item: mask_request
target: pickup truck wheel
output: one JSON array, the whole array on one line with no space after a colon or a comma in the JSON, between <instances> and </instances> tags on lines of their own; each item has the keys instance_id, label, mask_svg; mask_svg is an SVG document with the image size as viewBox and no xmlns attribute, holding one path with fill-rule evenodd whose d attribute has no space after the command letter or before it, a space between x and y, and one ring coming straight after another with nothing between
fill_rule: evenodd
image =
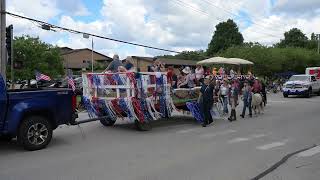
<instances>
[{"instance_id":1,"label":"pickup truck wheel","mask_svg":"<svg viewBox=\"0 0 320 180\"><path fill-rule=\"evenodd\" d=\"M104 118L100 120L100 123L103 125L108 127L109 126L113 126L115 123L117 121L110 118Z\"/></svg>"},{"instance_id":2,"label":"pickup truck wheel","mask_svg":"<svg viewBox=\"0 0 320 180\"><path fill-rule=\"evenodd\" d=\"M288 96L288 94L284 93L283 94L284 98L287 98Z\"/></svg>"},{"instance_id":3,"label":"pickup truck wheel","mask_svg":"<svg viewBox=\"0 0 320 180\"><path fill-rule=\"evenodd\" d=\"M43 117L37 116L32 116L23 120L23 121L20 126L18 134L18 141L24 148L24 149L32 151L37 150L39 150L45 148L50 142L52 138L52 135L53 129L51 125L47 119Z\"/></svg>"},{"instance_id":4,"label":"pickup truck wheel","mask_svg":"<svg viewBox=\"0 0 320 180\"><path fill-rule=\"evenodd\" d=\"M137 120L135 121L135 125L137 129L137 130L142 131L148 131L152 129L151 123L149 122L141 122Z\"/></svg>"}]
</instances>

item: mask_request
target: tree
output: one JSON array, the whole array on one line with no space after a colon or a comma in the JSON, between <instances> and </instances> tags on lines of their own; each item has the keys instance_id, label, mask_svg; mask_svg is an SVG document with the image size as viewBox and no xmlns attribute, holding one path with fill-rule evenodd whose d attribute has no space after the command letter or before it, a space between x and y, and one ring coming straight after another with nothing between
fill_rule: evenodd
<instances>
[{"instance_id":1,"label":"tree","mask_svg":"<svg viewBox=\"0 0 320 180\"><path fill-rule=\"evenodd\" d=\"M219 51L227 49L232 46L236 45L240 45L242 44L244 39L243 38L242 34L240 33L237 24L232 20L230 19L225 22L222 22L217 25L211 41L208 46L207 53L208 56L212 56L219 52Z\"/></svg>"},{"instance_id":2,"label":"tree","mask_svg":"<svg viewBox=\"0 0 320 180\"><path fill-rule=\"evenodd\" d=\"M197 61L202 60L207 58L206 53L202 50L198 50L200 51L184 51L180 53L173 56L174 55L170 55L158 56L160 57L172 59L180 59L189 60L193 60Z\"/></svg>"},{"instance_id":3,"label":"tree","mask_svg":"<svg viewBox=\"0 0 320 180\"><path fill-rule=\"evenodd\" d=\"M316 41L318 37L316 37L318 36L314 33L311 34L311 39L312 41Z\"/></svg>"},{"instance_id":4,"label":"tree","mask_svg":"<svg viewBox=\"0 0 320 180\"><path fill-rule=\"evenodd\" d=\"M276 73L288 71L293 71L299 73L304 73L306 67L316 66L320 66L320 57L317 53L312 50L310 50L303 48L287 47L289 48L281 48L267 47L256 45L251 47L245 46L239 46L231 47L217 55L229 58L234 57L246 59L251 61L255 63L253 67L254 67L254 72L256 75L267 76L271 77Z\"/></svg>"},{"instance_id":5,"label":"tree","mask_svg":"<svg viewBox=\"0 0 320 180\"><path fill-rule=\"evenodd\" d=\"M285 47L299 47L304 48L306 47L308 42L308 38L306 36L301 30L297 28L294 28L290 30L289 31L284 33L284 37L286 37L278 43L277 46L278 47L284 48Z\"/></svg>"},{"instance_id":6,"label":"tree","mask_svg":"<svg viewBox=\"0 0 320 180\"><path fill-rule=\"evenodd\" d=\"M312 33L311 36L311 38L308 42L306 46L307 49L311 49L312 50L317 51L318 45L318 36L314 33Z\"/></svg>"},{"instance_id":7,"label":"tree","mask_svg":"<svg viewBox=\"0 0 320 180\"><path fill-rule=\"evenodd\" d=\"M22 62L22 69L15 69L15 79L35 79L35 69L51 77L56 77L64 73L63 68L62 58L60 54L60 50L59 48L43 42L38 38L34 38L29 36L23 36L19 37L15 37L13 44L15 62Z\"/></svg>"}]
</instances>

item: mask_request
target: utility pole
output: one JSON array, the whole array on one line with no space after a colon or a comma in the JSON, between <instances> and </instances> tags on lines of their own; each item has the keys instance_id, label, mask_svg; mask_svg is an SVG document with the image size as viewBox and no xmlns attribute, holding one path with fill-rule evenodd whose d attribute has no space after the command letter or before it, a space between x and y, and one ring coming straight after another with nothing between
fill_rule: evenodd
<instances>
[{"instance_id":1,"label":"utility pole","mask_svg":"<svg viewBox=\"0 0 320 180\"><path fill-rule=\"evenodd\" d=\"M94 46L93 37L92 39L92 43L91 56L91 70L93 74L94 69L94 65L93 62L94 64L93 55L93 50Z\"/></svg>"},{"instance_id":2,"label":"utility pole","mask_svg":"<svg viewBox=\"0 0 320 180\"><path fill-rule=\"evenodd\" d=\"M318 34L318 54L320 54L320 34Z\"/></svg>"},{"instance_id":3,"label":"utility pole","mask_svg":"<svg viewBox=\"0 0 320 180\"><path fill-rule=\"evenodd\" d=\"M6 9L5 0L0 0L0 37L1 35L0 42L0 70L1 74L5 81L6 83L6 70L7 58L6 39Z\"/></svg>"}]
</instances>

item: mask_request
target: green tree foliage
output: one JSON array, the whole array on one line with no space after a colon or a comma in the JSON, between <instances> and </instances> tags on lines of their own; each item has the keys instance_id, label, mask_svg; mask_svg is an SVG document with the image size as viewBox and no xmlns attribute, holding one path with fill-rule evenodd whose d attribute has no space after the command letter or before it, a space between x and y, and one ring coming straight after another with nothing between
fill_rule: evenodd
<instances>
[{"instance_id":1,"label":"green tree foliage","mask_svg":"<svg viewBox=\"0 0 320 180\"><path fill-rule=\"evenodd\" d=\"M59 48L43 42L38 38L34 38L29 36L24 36L20 37L15 37L13 44L14 52L14 61L22 63L22 69L15 69L15 79L35 79L35 70L37 70L44 74L48 75L52 78L64 74L62 59Z\"/></svg>"},{"instance_id":2,"label":"green tree foliage","mask_svg":"<svg viewBox=\"0 0 320 180\"><path fill-rule=\"evenodd\" d=\"M242 34L240 33L237 24L232 20L230 19L225 22L222 22L217 25L211 41L208 46L207 53L208 56L213 56L220 51L223 50L227 49L232 46L236 45L240 45L242 44L244 39L243 38Z\"/></svg>"},{"instance_id":3,"label":"green tree foliage","mask_svg":"<svg viewBox=\"0 0 320 180\"><path fill-rule=\"evenodd\" d=\"M255 63L254 68L254 73L258 75L265 76L272 76L278 72L293 71L299 73L304 73L306 67L315 66L320 66L320 55L316 54L314 51L302 48L291 47L285 48L281 48L267 47L259 45L255 45L251 47L242 46L232 47L221 53L218 55L229 58L234 57L246 59L251 61Z\"/></svg>"},{"instance_id":4,"label":"green tree foliage","mask_svg":"<svg viewBox=\"0 0 320 180\"><path fill-rule=\"evenodd\" d=\"M286 47L299 47L304 48L306 47L308 43L308 39L306 35L299 29L298 28L294 28L290 30L289 31L284 33L284 37L286 37L275 46L283 48Z\"/></svg>"},{"instance_id":5,"label":"green tree foliage","mask_svg":"<svg viewBox=\"0 0 320 180\"><path fill-rule=\"evenodd\" d=\"M189 60L193 60L197 61L202 60L207 58L206 53L202 50L198 50L200 51L184 51L176 55L170 55L158 56L160 57L174 59L180 59Z\"/></svg>"},{"instance_id":6,"label":"green tree foliage","mask_svg":"<svg viewBox=\"0 0 320 180\"><path fill-rule=\"evenodd\" d=\"M311 36L311 38L308 42L306 47L307 49L311 49L317 51L318 43L318 36L314 33L312 33Z\"/></svg>"}]
</instances>

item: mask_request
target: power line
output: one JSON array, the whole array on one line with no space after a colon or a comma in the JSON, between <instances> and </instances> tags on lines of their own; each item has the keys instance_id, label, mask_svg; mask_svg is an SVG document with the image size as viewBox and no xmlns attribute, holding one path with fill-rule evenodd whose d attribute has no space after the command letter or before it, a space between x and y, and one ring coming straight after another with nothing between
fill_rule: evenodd
<instances>
[{"instance_id":1,"label":"power line","mask_svg":"<svg viewBox=\"0 0 320 180\"><path fill-rule=\"evenodd\" d=\"M249 0L244 0L244 1L236 3L235 6L230 6L233 8L240 7L241 3L243 3L243 6L241 7L245 8L248 4L249 3L244 3ZM278 22L273 22L274 25L278 25L279 26L283 25L286 26L290 25L290 24L283 22L284 23ZM256 19L262 19L266 18L265 16L251 15L250 16ZM223 8L229 8L227 7L223 6L225 7Z\"/></svg>"},{"instance_id":2,"label":"power line","mask_svg":"<svg viewBox=\"0 0 320 180\"><path fill-rule=\"evenodd\" d=\"M117 42L131 45L136 46L152 49L169 52L176 53L182 53L180 52L171 50L155 47L142 44L135 43L117 39L107 37L90 33L80 31L60 26L55 25L42 21L35 19L29 17L23 16L9 12L4 12L7 14L14 17L28 20L34 22L38 23L47 27L49 27L49 29L53 28L54 29L58 29L70 32L70 33L79 34L84 34L95 37L108 40Z\"/></svg>"},{"instance_id":3,"label":"power line","mask_svg":"<svg viewBox=\"0 0 320 180\"><path fill-rule=\"evenodd\" d=\"M202 10L197 8L196 7L189 4L183 1L177 0L173 1L171 1L178 5L186 7L194 11L202 14L207 16L207 17L211 18L210 14L205 11ZM261 32L251 29L248 30L254 32L256 32L257 33L266 35L272 37L281 38L283 38L277 35ZM216 19L220 21L225 21L222 18L215 16L215 20Z\"/></svg>"},{"instance_id":4,"label":"power line","mask_svg":"<svg viewBox=\"0 0 320 180\"><path fill-rule=\"evenodd\" d=\"M280 38L282 38L280 36L272 34L262 32L256 31L252 29L249 29L249 31L251 31L262 34L269 36ZM237 16L238 15L231 13L233 12L228 11L230 12L227 11L229 14ZM187 3L179 0L175 0L178 1L184 4L189 4ZM216 19L220 20L223 18L220 18L216 16ZM262 26L263 30L267 29L264 27L263 27ZM193 7L196 8L194 6L190 5L188 5ZM207 13L209 16L211 15Z\"/></svg>"},{"instance_id":5,"label":"power line","mask_svg":"<svg viewBox=\"0 0 320 180\"><path fill-rule=\"evenodd\" d=\"M243 19L244 21L251 22L253 24L257 25L257 26L262 28L265 29L267 28L265 26L250 19L247 19L239 15L234 13L231 11L221 7L215 4L211 1L207 0L201 0L211 5L212 6L222 10L228 14L232 16L235 16L239 18L239 19ZM276 31L283 30L281 29L273 29L269 28L269 30Z\"/></svg>"}]
</instances>

